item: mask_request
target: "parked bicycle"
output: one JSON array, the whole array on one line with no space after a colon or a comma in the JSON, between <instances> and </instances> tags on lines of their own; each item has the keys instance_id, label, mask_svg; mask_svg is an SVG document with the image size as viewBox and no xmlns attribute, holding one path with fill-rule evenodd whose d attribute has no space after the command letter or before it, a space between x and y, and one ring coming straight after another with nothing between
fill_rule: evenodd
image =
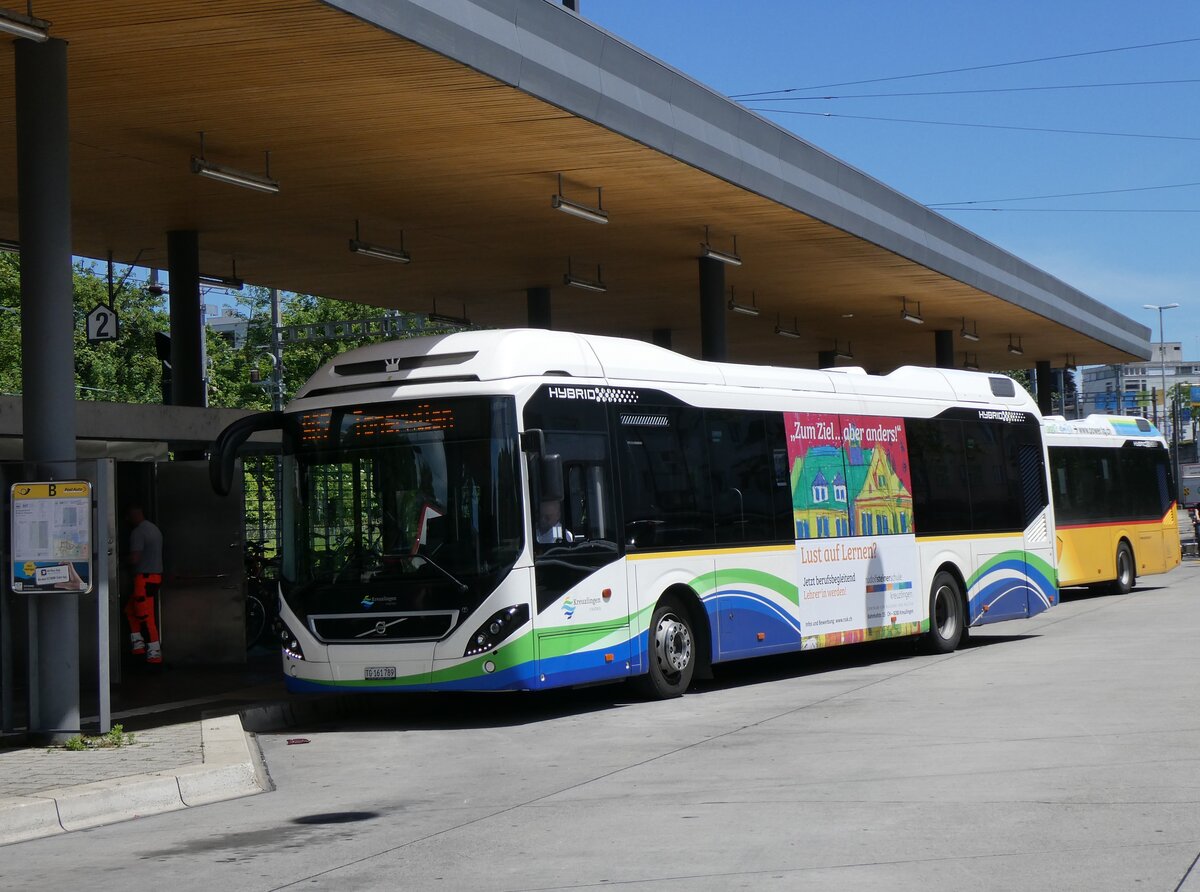
<instances>
[{"instance_id":1,"label":"parked bicycle","mask_svg":"<svg viewBox=\"0 0 1200 892\"><path fill-rule=\"evenodd\" d=\"M246 646L248 650L260 643L272 628L277 615L277 563L274 559L266 558L264 542L248 539L245 544L245 576L246 582L245 615Z\"/></svg>"}]
</instances>

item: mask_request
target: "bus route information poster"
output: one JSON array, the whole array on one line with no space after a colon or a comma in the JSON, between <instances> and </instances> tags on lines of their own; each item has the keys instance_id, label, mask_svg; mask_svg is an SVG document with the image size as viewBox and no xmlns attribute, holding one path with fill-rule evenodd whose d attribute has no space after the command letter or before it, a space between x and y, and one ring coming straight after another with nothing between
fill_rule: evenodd
<instances>
[{"instance_id":1,"label":"bus route information poster","mask_svg":"<svg viewBox=\"0 0 1200 892\"><path fill-rule=\"evenodd\" d=\"M92 587L91 542L91 484L84 480L12 484L11 490L11 521L12 587L14 592L31 593L90 592Z\"/></svg>"},{"instance_id":2,"label":"bus route information poster","mask_svg":"<svg viewBox=\"0 0 1200 892\"><path fill-rule=\"evenodd\" d=\"M799 606L806 648L919 632L920 613L915 591L917 560L908 451L903 418L812 413L785 413L798 556Z\"/></svg>"}]
</instances>

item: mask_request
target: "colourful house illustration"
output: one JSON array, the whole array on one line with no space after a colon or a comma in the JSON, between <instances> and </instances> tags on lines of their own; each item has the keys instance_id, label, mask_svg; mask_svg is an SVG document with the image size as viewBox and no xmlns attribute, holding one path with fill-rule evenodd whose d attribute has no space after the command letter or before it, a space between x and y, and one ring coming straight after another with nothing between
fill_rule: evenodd
<instances>
[{"instance_id":1,"label":"colourful house illustration","mask_svg":"<svg viewBox=\"0 0 1200 892\"><path fill-rule=\"evenodd\" d=\"M877 535L913 532L913 505L911 493L893 467L886 450L882 448L864 449L854 445L848 449L831 445L812 446L794 463L791 476L794 516L797 539Z\"/></svg>"}]
</instances>

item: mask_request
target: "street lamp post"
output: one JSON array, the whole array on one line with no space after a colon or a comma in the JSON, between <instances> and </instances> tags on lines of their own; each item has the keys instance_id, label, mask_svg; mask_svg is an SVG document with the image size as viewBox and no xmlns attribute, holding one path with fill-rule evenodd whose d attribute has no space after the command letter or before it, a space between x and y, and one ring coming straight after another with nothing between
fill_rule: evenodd
<instances>
[{"instance_id":1,"label":"street lamp post","mask_svg":"<svg viewBox=\"0 0 1200 892\"><path fill-rule=\"evenodd\" d=\"M1164 305L1157 305L1145 304L1144 309L1158 310L1160 325L1160 368L1162 403L1165 419L1166 411L1166 383L1165 360L1165 342L1163 322L1163 314L1166 310L1180 307L1178 303L1171 303ZM1178 443L1178 435L1177 426L1172 422L1173 466L1174 478L1177 482L1179 478Z\"/></svg>"}]
</instances>

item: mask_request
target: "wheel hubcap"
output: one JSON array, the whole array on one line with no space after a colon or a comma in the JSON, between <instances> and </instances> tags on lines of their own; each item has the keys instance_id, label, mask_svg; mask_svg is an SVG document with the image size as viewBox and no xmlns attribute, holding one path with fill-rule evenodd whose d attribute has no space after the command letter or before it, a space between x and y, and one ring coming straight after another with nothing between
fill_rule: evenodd
<instances>
[{"instance_id":1,"label":"wheel hubcap","mask_svg":"<svg viewBox=\"0 0 1200 892\"><path fill-rule=\"evenodd\" d=\"M690 629L673 615L668 614L662 618L655 632L655 650L659 665L667 672L677 674L683 671L692 660L692 642Z\"/></svg>"},{"instance_id":2,"label":"wheel hubcap","mask_svg":"<svg viewBox=\"0 0 1200 892\"><path fill-rule=\"evenodd\" d=\"M954 602L955 594L948 586L941 586L937 591L935 597L935 619L936 627L940 636L947 639L952 637L957 632L958 618L958 613Z\"/></svg>"}]
</instances>

